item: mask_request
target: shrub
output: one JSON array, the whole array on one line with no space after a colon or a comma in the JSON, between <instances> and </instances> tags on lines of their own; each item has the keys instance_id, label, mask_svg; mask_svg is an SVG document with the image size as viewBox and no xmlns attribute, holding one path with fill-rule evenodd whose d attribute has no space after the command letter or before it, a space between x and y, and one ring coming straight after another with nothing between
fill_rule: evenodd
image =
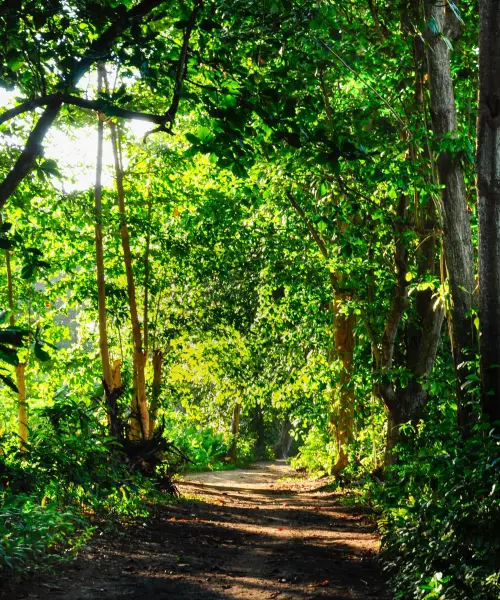
<instances>
[{"instance_id":1,"label":"shrub","mask_svg":"<svg viewBox=\"0 0 500 600\"><path fill-rule=\"evenodd\" d=\"M34 497L27 496L4 496L0 510L0 570L9 569L20 572L35 568L46 567L58 561L71 559L78 548L88 540L93 530L74 510L68 509L61 511L55 506L51 505L41 506Z\"/></svg>"},{"instance_id":2,"label":"shrub","mask_svg":"<svg viewBox=\"0 0 500 600\"><path fill-rule=\"evenodd\" d=\"M333 441L326 431L314 426L309 431L306 436L303 444L300 448L298 454L291 461L291 465L295 468L299 470L303 469L312 474L319 476L330 474L336 461L335 456L335 445Z\"/></svg>"},{"instance_id":3,"label":"shrub","mask_svg":"<svg viewBox=\"0 0 500 600\"><path fill-rule=\"evenodd\" d=\"M402 600L497 600L500 596L500 442L498 436L484 434L484 425L479 427L474 436L465 442L455 439L435 439L431 442L427 434L422 433L415 444L405 449L403 458L384 494L389 507L386 512L385 533L383 539L384 554L396 593L395 597Z\"/></svg>"}]
</instances>

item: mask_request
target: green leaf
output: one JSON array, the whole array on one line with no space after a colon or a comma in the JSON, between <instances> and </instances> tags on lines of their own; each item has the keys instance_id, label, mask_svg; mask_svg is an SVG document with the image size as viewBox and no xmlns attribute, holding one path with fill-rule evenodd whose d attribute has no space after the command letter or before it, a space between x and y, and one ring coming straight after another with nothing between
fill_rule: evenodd
<instances>
[{"instance_id":1,"label":"green leaf","mask_svg":"<svg viewBox=\"0 0 500 600\"><path fill-rule=\"evenodd\" d=\"M5 344L10 344L18 347L22 346L25 337L27 337L31 331L17 327L9 327L4 329L0 329L0 343Z\"/></svg>"},{"instance_id":2,"label":"green leaf","mask_svg":"<svg viewBox=\"0 0 500 600\"><path fill-rule=\"evenodd\" d=\"M32 264L27 264L22 267L21 272L21 278L26 280L30 279L33 275L34 271L34 265Z\"/></svg>"},{"instance_id":3,"label":"green leaf","mask_svg":"<svg viewBox=\"0 0 500 600\"><path fill-rule=\"evenodd\" d=\"M45 351L39 341L36 341L34 345L34 353L36 357L36 358L42 362L46 362L50 360L51 358L48 352Z\"/></svg>"},{"instance_id":4,"label":"green leaf","mask_svg":"<svg viewBox=\"0 0 500 600\"><path fill-rule=\"evenodd\" d=\"M1 373L0 374L0 381L1 381L8 387L13 391L16 393L20 393L16 385L12 379L8 376ZM5 561L5 556L4 559Z\"/></svg>"},{"instance_id":5,"label":"green leaf","mask_svg":"<svg viewBox=\"0 0 500 600\"><path fill-rule=\"evenodd\" d=\"M19 359L16 350L0 344L0 360L9 364L16 367L19 363Z\"/></svg>"},{"instance_id":6,"label":"green leaf","mask_svg":"<svg viewBox=\"0 0 500 600\"><path fill-rule=\"evenodd\" d=\"M187 133L186 132L185 137L191 144L198 144L200 143L200 139L195 135L191 133Z\"/></svg>"},{"instance_id":7,"label":"green leaf","mask_svg":"<svg viewBox=\"0 0 500 600\"><path fill-rule=\"evenodd\" d=\"M317 228L320 233L324 232L327 228L327 222L321 219L317 223Z\"/></svg>"},{"instance_id":8,"label":"green leaf","mask_svg":"<svg viewBox=\"0 0 500 600\"><path fill-rule=\"evenodd\" d=\"M7 62L8 67L13 71L16 72L24 65L24 61L21 59L19 59L15 58L17 59L12 59Z\"/></svg>"},{"instance_id":9,"label":"green leaf","mask_svg":"<svg viewBox=\"0 0 500 600\"><path fill-rule=\"evenodd\" d=\"M239 163L236 162L232 164L231 169L234 175L238 177L244 178L248 177L248 173L245 167Z\"/></svg>"}]
</instances>

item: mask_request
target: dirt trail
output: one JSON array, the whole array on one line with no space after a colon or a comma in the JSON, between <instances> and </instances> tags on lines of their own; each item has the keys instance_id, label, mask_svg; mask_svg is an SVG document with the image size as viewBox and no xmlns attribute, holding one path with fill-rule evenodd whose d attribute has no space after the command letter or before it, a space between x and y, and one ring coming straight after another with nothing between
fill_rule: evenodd
<instances>
[{"instance_id":1,"label":"dirt trail","mask_svg":"<svg viewBox=\"0 0 500 600\"><path fill-rule=\"evenodd\" d=\"M176 600L204 599L209 600L259 600L275 598L279 600L306 600L330 598L340 600L363 599L385 599L389 597L376 560L378 540L373 527L359 509L342 507L336 494L320 491L317 484L304 480L279 481L292 472L281 462L264 462L247 469L212 473L191 474L179 485L182 493L198 500L160 508L156 515L136 526L124 530L119 534L97 536L90 549L71 565L58 570L57 578L35 582L4 597L14 598L75 600L144 598Z\"/></svg>"}]
</instances>

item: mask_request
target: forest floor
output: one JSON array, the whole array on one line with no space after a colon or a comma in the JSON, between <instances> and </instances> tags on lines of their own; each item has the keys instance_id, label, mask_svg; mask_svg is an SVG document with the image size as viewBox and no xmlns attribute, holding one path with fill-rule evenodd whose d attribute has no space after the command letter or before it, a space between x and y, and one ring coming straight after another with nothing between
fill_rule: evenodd
<instances>
[{"instance_id":1,"label":"forest floor","mask_svg":"<svg viewBox=\"0 0 500 600\"><path fill-rule=\"evenodd\" d=\"M377 560L379 542L374 526L360 507L346 507L341 503L339 494L321 490L321 483L293 476L294 472L282 462L259 462L250 468L219 472L189 474L179 484L180 491L186 498L179 503L162 505L149 517L133 525L120 527L118 531L98 533L73 563L57 568L57 574L33 579L0 592L1 598L71 600L146 598L176 600L262 600L266 599L291 600L333 599L340 600L364 599L381 600L389 597Z\"/></svg>"}]
</instances>

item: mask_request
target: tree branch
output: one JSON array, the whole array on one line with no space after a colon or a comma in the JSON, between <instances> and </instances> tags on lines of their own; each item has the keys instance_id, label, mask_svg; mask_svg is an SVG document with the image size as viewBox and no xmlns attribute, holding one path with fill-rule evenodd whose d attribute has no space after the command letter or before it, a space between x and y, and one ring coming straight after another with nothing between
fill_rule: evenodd
<instances>
[{"instance_id":1,"label":"tree branch","mask_svg":"<svg viewBox=\"0 0 500 600\"><path fill-rule=\"evenodd\" d=\"M162 4L165 0L144 0L128 11L107 28L98 39L91 44L86 52L64 78L64 83L70 88L74 88L82 77L94 63L101 61L108 56L116 39L128 29L133 22L139 21L155 8ZM24 149L13 167L0 186L0 210L15 191L22 180L27 176L34 166L38 157L44 152L42 144L45 136L57 117L63 104L59 99L52 99L30 134Z\"/></svg>"},{"instance_id":2,"label":"tree branch","mask_svg":"<svg viewBox=\"0 0 500 600\"><path fill-rule=\"evenodd\" d=\"M159 115L137 111L116 106L101 99L93 100L89 100L68 94L58 93L27 101L0 114L0 124L1 124L19 115L32 110L35 108L45 106L54 102L60 102L61 104L72 105L82 108L100 112L108 116L113 116L128 119L147 121L160 125L165 124L169 119L168 115Z\"/></svg>"},{"instance_id":3,"label":"tree branch","mask_svg":"<svg viewBox=\"0 0 500 600\"><path fill-rule=\"evenodd\" d=\"M95 62L102 62L107 59L115 41L119 37L135 22L139 22L153 10L165 2L165 0L144 0L136 6L128 11L120 18L106 29L99 38L92 43L76 65L70 71L65 79L68 86L72 88L76 86L80 80Z\"/></svg>"},{"instance_id":4,"label":"tree branch","mask_svg":"<svg viewBox=\"0 0 500 600\"><path fill-rule=\"evenodd\" d=\"M46 134L56 119L62 105L60 101L52 101L48 105L33 129L30 134L23 150L16 163L0 185L0 210L4 206L9 197L13 194L19 184L30 172L34 166L37 158L43 154L43 148L42 144Z\"/></svg>"},{"instance_id":5,"label":"tree branch","mask_svg":"<svg viewBox=\"0 0 500 600\"><path fill-rule=\"evenodd\" d=\"M319 234L315 229L313 225L308 218L301 206L298 204L293 195L288 189L286 194L292 207L293 207L302 219L308 230L311 236L317 245L321 253L325 259L329 259L329 254L327 249L324 243Z\"/></svg>"},{"instance_id":6,"label":"tree branch","mask_svg":"<svg viewBox=\"0 0 500 600\"><path fill-rule=\"evenodd\" d=\"M145 135L144 140L149 135L161 131L171 133L172 125L176 115L179 105L183 84L187 74L187 61L190 38L196 22L197 17L203 5L202 0L198 0L195 7L192 12L184 30L183 42L177 68L173 97L170 107L165 115L165 120L155 129ZM170 125L166 127L167 122Z\"/></svg>"},{"instance_id":7,"label":"tree branch","mask_svg":"<svg viewBox=\"0 0 500 600\"><path fill-rule=\"evenodd\" d=\"M396 266L396 286L385 326L382 340L381 357L381 364L378 368L389 369L392 367L395 340L403 314L408 304L408 299L406 275L408 271L408 252L405 246L403 234L404 230L404 220L406 216L407 204L407 198L403 193L400 197L398 205L398 214L399 220L396 224L395 262Z\"/></svg>"}]
</instances>

